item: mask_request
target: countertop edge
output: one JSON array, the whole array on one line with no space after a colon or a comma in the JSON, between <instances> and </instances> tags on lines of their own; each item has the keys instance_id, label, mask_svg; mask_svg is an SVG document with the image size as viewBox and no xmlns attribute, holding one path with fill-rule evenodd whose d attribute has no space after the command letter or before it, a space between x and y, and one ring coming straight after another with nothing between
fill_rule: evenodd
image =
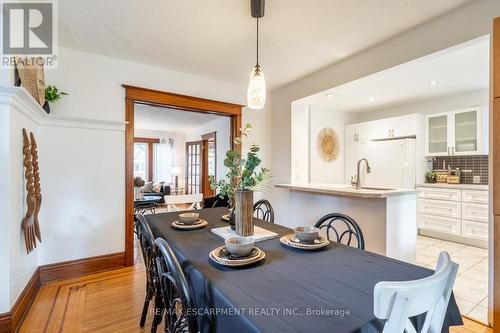
<instances>
[{"instance_id":1,"label":"countertop edge","mask_svg":"<svg viewBox=\"0 0 500 333\"><path fill-rule=\"evenodd\" d=\"M274 187L278 188L287 189L291 191L296 191L313 193L330 195L337 196L352 197L372 199L386 199L384 198L399 196L411 194L417 194L418 190L406 189L397 189L393 190L381 191L377 192L376 190L357 191L353 189L349 188L345 188L345 190L341 188L315 187L314 185L298 184L275 184Z\"/></svg>"},{"instance_id":2,"label":"countertop edge","mask_svg":"<svg viewBox=\"0 0 500 333\"><path fill-rule=\"evenodd\" d=\"M415 186L420 187L442 188L457 189L482 190L487 191L489 190L489 185L479 184L458 184L436 183L420 183Z\"/></svg>"}]
</instances>

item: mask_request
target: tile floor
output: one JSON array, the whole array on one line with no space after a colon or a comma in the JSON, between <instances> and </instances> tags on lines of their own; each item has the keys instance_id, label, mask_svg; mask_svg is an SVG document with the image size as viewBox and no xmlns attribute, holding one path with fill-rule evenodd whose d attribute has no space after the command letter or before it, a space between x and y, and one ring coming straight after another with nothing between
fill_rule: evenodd
<instances>
[{"instance_id":1,"label":"tile floor","mask_svg":"<svg viewBox=\"0 0 500 333\"><path fill-rule=\"evenodd\" d=\"M458 305L462 314L487 324L488 286L488 251L484 249L465 245L422 236L418 236L417 241L417 252L416 261L418 265L434 269L436 265L437 258L440 251L445 250L449 253L453 261L460 265L458 273L453 290Z\"/></svg>"}]
</instances>

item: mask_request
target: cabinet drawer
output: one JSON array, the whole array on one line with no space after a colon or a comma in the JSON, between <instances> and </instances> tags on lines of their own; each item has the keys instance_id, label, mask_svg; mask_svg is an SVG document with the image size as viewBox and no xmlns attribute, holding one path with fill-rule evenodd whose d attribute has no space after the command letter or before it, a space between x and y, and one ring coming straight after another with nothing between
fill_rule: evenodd
<instances>
[{"instance_id":1,"label":"cabinet drawer","mask_svg":"<svg viewBox=\"0 0 500 333\"><path fill-rule=\"evenodd\" d=\"M462 236L467 237L474 238L487 241L488 239L488 224L486 223L466 220L462 220Z\"/></svg>"},{"instance_id":2,"label":"cabinet drawer","mask_svg":"<svg viewBox=\"0 0 500 333\"><path fill-rule=\"evenodd\" d=\"M470 220L480 222L488 222L488 205L472 203L468 203L464 202L462 204L462 218L466 220Z\"/></svg>"},{"instance_id":3,"label":"cabinet drawer","mask_svg":"<svg viewBox=\"0 0 500 333\"><path fill-rule=\"evenodd\" d=\"M428 215L424 214L418 214L418 224L419 228L424 229L436 231L450 234L459 235L461 234L461 219L456 219L437 216Z\"/></svg>"},{"instance_id":4,"label":"cabinet drawer","mask_svg":"<svg viewBox=\"0 0 500 333\"><path fill-rule=\"evenodd\" d=\"M488 191L474 190L463 190L462 193L462 201L465 202L477 203L488 204L489 194L488 196Z\"/></svg>"},{"instance_id":5,"label":"cabinet drawer","mask_svg":"<svg viewBox=\"0 0 500 333\"><path fill-rule=\"evenodd\" d=\"M437 188L423 187L419 187L418 190L419 190L418 197L424 199L444 200L451 201L461 201L461 189L445 189Z\"/></svg>"},{"instance_id":6,"label":"cabinet drawer","mask_svg":"<svg viewBox=\"0 0 500 333\"><path fill-rule=\"evenodd\" d=\"M418 199L418 213L428 214L461 219L461 202L445 201L434 200L422 199Z\"/></svg>"}]
</instances>

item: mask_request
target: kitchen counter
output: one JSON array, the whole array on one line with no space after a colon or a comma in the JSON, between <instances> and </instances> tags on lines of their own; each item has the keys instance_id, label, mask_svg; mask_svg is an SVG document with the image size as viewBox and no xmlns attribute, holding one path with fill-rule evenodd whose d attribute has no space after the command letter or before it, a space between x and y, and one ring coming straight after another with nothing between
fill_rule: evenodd
<instances>
[{"instance_id":1,"label":"kitchen counter","mask_svg":"<svg viewBox=\"0 0 500 333\"><path fill-rule=\"evenodd\" d=\"M275 187L280 188L288 189L291 191L297 191L323 194L339 196L354 197L373 199L381 199L389 197L412 194L416 194L418 190L404 189L386 188L380 187L366 188L358 190L351 185L337 184L326 184L317 183L313 184L276 184Z\"/></svg>"},{"instance_id":2,"label":"kitchen counter","mask_svg":"<svg viewBox=\"0 0 500 333\"><path fill-rule=\"evenodd\" d=\"M437 183L420 183L422 184L417 184L417 187L424 187L445 188L460 189L473 190L484 190L488 191L489 187L488 185L474 184L457 184Z\"/></svg>"},{"instance_id":3,"label":"kitchen counter","mask_svg":"<svg viewBox=\"0 0 500 333\"><path fill-rule=\"evenodd\" d=\"M417 190L411 190L379 187L356 190L352 185L319 183L303 184L277 184L275 193L276 197L287 196L287 201L293 204L278 208L281 212L280 222L292 228L301 225L313 225L323 216L329 213L341 213L352 217L360 227L364 236L366 250L411 263L415 263L417 227Z\"/></svg>"}]
</instances>

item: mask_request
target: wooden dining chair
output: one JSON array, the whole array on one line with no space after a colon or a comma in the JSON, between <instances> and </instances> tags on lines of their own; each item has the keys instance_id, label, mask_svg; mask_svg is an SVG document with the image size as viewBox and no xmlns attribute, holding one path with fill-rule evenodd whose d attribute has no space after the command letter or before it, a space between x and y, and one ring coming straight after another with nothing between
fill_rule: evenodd
<instances>
[{"instance_id":1,"label":"wooden dining chair","mask_svg":"<svg viewBox=\"0 0 500 333\"><path fill-rule=\"evenodd\" d=\"M254 213L254 217L258 218L265 221L272 223L274 223L274 211L272 207L272 206L268 200L263 199L254 203L253 208Z\"/></svg>"},{"instance_id":2,"label":"wooden dining chair","mask_svg":"<svg viewBox=\"0 0 500 333\"><path fill-rule=\"evenodd\" d=\"M424 333L441 333L444 320L456 275L458 270L459 265L453 262L447 252L444 251L440 253L435 273L432 276L418 280L408 281L383 281L376 284L374 290L374 314L378 319L386 320L382 333L402 333L404 332L413 333L417 332L409 318L415 316L420 315L425 313L425 320L419 332Z\"/></svg>"},{"instance_id":3,"label":"wooden dining chair","mask_svg":"<svg viewBox=\"0 0 500 333\"><path fill-rule=\"evenodd\" d=\"M188 210L198 209L202 208L203 194L199 193L195 194L191 194L173 195L164 196L164 200L166 205L169 212L175 211ZM189 204L189 208L180 208L176 205L180 205Z\"/></svg>"},{"instance_id":4,"label":"wooden dining chair","mask_svg":"<svg viewBox=\"0 0 500 333\"><path fill-rule=\"evenodd\" d=\"M155 298L154 313L154 317L152 323L151 332L156 332L157 327L161 320L162 305L160 288L159 283L156 266L156 255L154 247L154 237L150 228L145 218L142 214L137 214L137 236L139 240L144 263L146 270L146 294L140 321L140 328L144 327L149 308L149 304L153 297Z\"/></svg>"},{"instance_id":5,"label":"wooden dining chair","mask_svg":"<svg viewBox=\"0 0 500 333\"><path fill-rule=\"evenodd\" d=\"M197 320L193 310L195 309L193 292L176 257L168 243L164 239L158 238L155 241L155 245L158 250L157 263L157 271L162 296L163 306L165 310L165 332L186 332L193 333L197 332Z\"/></svg>"},{"instance_id":6,"label":"wooden dining chair","mask_svg":"<svg viewBox=\"0 0 500 333\"><path fill-rule=\"evenodd\" d=\"M356 247L363 250L365 249L364 237L361 229L354 219L347 215L339 213L330 213L319 219L315 226L320 229L324 229L328 240L347 245ZM356 240L356 244L354 244L353 240Z\"/></svg>"}]
</instances>

